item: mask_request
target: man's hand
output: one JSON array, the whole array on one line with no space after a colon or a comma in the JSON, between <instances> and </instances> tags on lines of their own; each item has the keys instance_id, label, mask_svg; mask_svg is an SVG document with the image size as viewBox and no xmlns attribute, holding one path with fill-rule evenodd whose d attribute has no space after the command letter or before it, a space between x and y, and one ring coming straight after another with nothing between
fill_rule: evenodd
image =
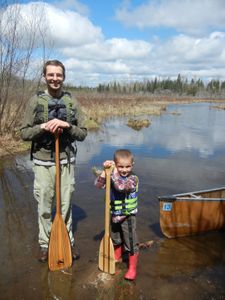
<instances>
[{"instance_id":1,"label":"man's hand","mask_svg":"<svg viewBox=\"0 0 225 300\"><path fill-rule=\"evenodd\" d=\"M70 126L70 124L69 123L55 118L56 119L53 119L45 123L42 123L41 125L41 129L43 129L52 133L54 133L59 129L69 128Z\"/></svg>"}]
</instances>

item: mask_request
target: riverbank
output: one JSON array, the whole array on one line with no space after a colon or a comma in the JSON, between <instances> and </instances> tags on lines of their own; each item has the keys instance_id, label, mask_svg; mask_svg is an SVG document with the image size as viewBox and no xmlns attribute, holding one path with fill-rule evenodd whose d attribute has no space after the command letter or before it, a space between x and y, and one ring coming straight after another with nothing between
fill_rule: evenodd
<instances>
[{"instance_id":1,"label":"riverbank","mask_svg":"<svg viewBox=\"0 0 225 300\"><path fill-rule=\"evenodd\" d=\"M0 157L12 156L12 155L26 151L30 148L30 142L24 142L20 139L15 139L9 134L5 135L0 137Z\"/></svg>"}]
</instances>

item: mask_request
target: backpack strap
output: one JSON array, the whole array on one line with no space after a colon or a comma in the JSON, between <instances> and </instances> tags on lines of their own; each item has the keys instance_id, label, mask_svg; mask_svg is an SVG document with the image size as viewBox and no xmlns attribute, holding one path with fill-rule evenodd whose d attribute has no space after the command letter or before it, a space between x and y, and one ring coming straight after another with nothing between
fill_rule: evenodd
<instances>
[{"instance_id":1,"label":"backpack strap","mask_svg":"<svg viewBox=\"0 0 225 300\"><path fill-rule=\"evenodd\" d=\"M48 101L50 97L51 96L49 96L43 92L39 92L37 93L38 99L38 105L41 105L43 108L43 114L44 122L47 122L48 120Z\"/></svg>"},{"instance_id":2,"label":"backpack strap","mask_svg":"<svg viewBox=\"0 0 225 300\"><path fill-rule=\"evenodd\" d=\"M72 106L73 106L71 98L71 94L68 92L64 92L64 94L62 98L65 104L67 113L67 121L70 123L72 123L72 118L71 120L72 114Z\"/></svg>"}]
</instances>

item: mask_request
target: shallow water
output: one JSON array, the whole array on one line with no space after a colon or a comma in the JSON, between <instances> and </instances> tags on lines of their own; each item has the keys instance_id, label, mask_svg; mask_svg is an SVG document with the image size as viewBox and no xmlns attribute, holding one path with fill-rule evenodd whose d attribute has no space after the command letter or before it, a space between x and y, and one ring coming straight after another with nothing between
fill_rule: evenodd
<instances>
[{"instance_id":1,"label":"shallow water","mask_svg":"<svg viewBox=\"0 0 225 300\"><path fill-rule=\"evenodd\" d=\"M155 299L160 300L169 299L225 299L224 277L225 271L225 257L224 250L225 244L224 231L207 233L196 236L169 240L162 235L159 224L159 205L157 196L219 187L224 185L225 171L225 110L210 109L209 104L202 103L187 105L171 105L165 114L159 117L150 117L152 123L150 127L137 131L127 127L125 118L108 120L99 132L89 134L85 142L78 143L78 155L76 169L76 189L73 199L74 234L82 257L73 264L72 268L65 273L59 272L49 272L47 265L38 263L36 257L38 252L37 237L37 206L32 196L33 174L29 154L6 158L0 162L0 236L1 240L0 273L0 299L103 299ZM140 259L136 283L125 282L122 277L126 269L126 263L117 265L117 274L112 276L99 272L97 266L98 251L104 228L104 191L94 188L94 176L91 170L93 166L100 167L105 159L111 159L116 148L130 148L135 156L135 170L140 180L138 223L139 242L154 240L152 248L140 250Z\"/></svg>"}]
</instances>

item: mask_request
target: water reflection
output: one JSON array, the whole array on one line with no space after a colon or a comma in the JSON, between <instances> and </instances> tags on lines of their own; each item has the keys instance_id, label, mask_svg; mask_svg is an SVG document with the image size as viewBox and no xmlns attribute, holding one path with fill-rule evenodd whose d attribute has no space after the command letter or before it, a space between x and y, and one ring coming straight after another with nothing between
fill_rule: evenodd
<instances>
[{"instance_id":1,"label":"water reflection","mask_svg":"<svg viewBox=\"0 0 225 300\"><path fill-rule=\"evenodd\" d=\"M223 152L225 142L224 127L224 111L209 108L209 104L203 103L198 104L186 105L180 105L178 108L172 105L168 109L166 113L159 117L151 117L152 123L150 127L144 128L140 131L136 131L126 126L127 118L115 119L106 122L101 131L89 134L85 143L78 143L79 151L78 162L83 163L90 161L98 162L100 156L103 160L108 155L112 154L115 148L129 147L134 151L136 155L150 157L158 158L162 157L166 158L175 156L190 157L194 159L211 159ZM175 110L179 111L179 115L169 114Z\"/></svg>"},{"instance_id":2,"label":"water reflection","mask_svg":"<svg viewBox=\"0 0 225 300\"><path fill-rule=\"evenodd\" d=\"M168 151L176 153L183 151L197 152L196 154L200 157L205 158L214 155L223 147L225 140L223 133L224 119L224 113L225 112L213 109L209 109L209 104L200 103L202 104L183 105L179 106L180 116L168 116L157 121L157 128L156 132L153 132L153 144L159 145ZM170 106L169 111L173 111L173 106Z\"/></svg>"},{"instance_id":3,"label":"water reflection","mask_svg":"<svg viewBox=\"0 0 225 300\"><path fill-rule=\"evenodd\" d=\"M15 299L72 299L77 296L89 299L103 299L109 288L104 282L105 289L96 292L96 287L90 284L98 278L97 259L99 244L104 226L104 193L94 187L94 176L91 170L93 166L101 166L104 160L112 158L115 149L125 147L131 149L135 155L135 171L140 177L140 187L138 229L140 242L154 240L154 247L141 252L139 273L136 285L124 284L122 277L126 269L124 265L118 267L120 274L115 284L117 288L110 291L110 299L122 299L121 297L132 299L155 299L160 300L176 298L178 293L185 299L204 299L205 293L213 297L216 293L222 297L225 292L221 274L224 272L224 233L215 233L177 240L168 240L163 237L159 225L159 204L156 196L220 187L224 185L225 169L225 137L224 133L225 123L225 111L210 109L208 103L186 105L169 106L167 112L159 117L151 117L152 125L137 132L128 127L126 118L112 119L106 122L100 131L90 133L85 141L78 144L78 153L76 171L76 189L73 199L73 215L75 238L79 245L81 258L72 268L73 277L64 277L60 274L49 274L47 266L38 264L36 260L37 238L37 210L32 191L33 181L32 164L29 160L29 154L2 161L0 171L0 238L4 242L1 247L0 294L5 296L4 300ZM180 112L176 116L170 113L174 111ZM181 291L180 286L185 287Z\"/></svg>"},{"instance_id":4,"label":"water reflection","mask_svg":"<svg viewBox=\"0 0 225 300\"><path fill-rule=\"evenodd\" d=\"M86 163L89 161L93 161L100 156L105 156L104 151L112 152L116 148L130 147L138 155L157 158L162 157L170 157L176 155L185 156L187 152L192 156L202 159L214 157L223 153L225 141L224 129L225 121L223 110L210 109L210 104L206 103L196 103L176 106L174 105L169 105L167 111L159 117L157 116L150 117L152 123L149 128L144 128L140 131L136 131L126 126L127 118L113 118L105 123L100 131L89 133L86 141L78 144L78 163ZM21 157L17 166L26 164L27 167L31 167L31 164L27 158ZM179 111L178 115L171 114L174 111Z\"/></svg>"},{"instance_id":5,"label":"water reflection","mask_svg":"<svg viewBox=\"0 0 225 300\"><path fill-rule=\"evenodd\" d=\"M113 119L105 123L101 131L89 135L85 143L78 144L79 148L78 157L78 163L84 164L101 166L103 160L111 158L115 149L124 147L128 147L134 152L136 159L135 169L141 177L143 173L142 184L148 180L147 185L152 179L157 186L159 181L163 181L166 186L174 187L173 192L185 192L191 189L195 190L223 185L223 180L225 163L224 154L225 137L224 133L225 119L223 110L210 109L210 104L206 103L188 104L190 105L169 106L167 112L159 117L151 117L152 123L150 127L144 128L140 131L136 131L126 126L127 118ZM180 115L174 115L170 113L174 111L178 111Z\"/></svg>"}]
</instances>

